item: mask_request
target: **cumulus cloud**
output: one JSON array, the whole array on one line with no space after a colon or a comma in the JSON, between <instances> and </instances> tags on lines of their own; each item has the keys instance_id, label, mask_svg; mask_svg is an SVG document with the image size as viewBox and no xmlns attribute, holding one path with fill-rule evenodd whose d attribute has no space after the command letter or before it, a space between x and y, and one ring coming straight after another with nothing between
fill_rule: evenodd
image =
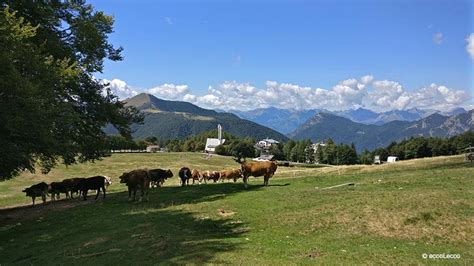
<instances>
[{"instance_id":1,"label":"cumulus cloud","mask_svg":"<svg viewBox=\"0 0 474 266\"><path fill-rule=\"evenodd\" d=\"M474 33L471 33L466 39L467 43L468 43L466 47L467 52L468 52L471 57L471 59L474 59Z\"/></svg>"},{"instance_id":2,"label":"cumulus cloud","mask_svg":"<svg viewBox=\"0 0 474 266\"><path fill-rule=\"evenodd\" d=\"M101 81L105 84L108 84L108 87L112 92L114 94L120 99L124 99L132 97L138 94L139 92L127 84L126 82L119 79L114 79L110 80L104 79Z\"/></svg>"},{"instance_id":3,"label":"cumulus cloud","mask_svg":"<svg viewBox=\"0 0 474 266\"><path fill-rule=\"evenodd\" d=\"M433 41L434 43L439 45L443 42L444 38L442 33L440 32L438 32L434 34L433 37Z\"/></svg>"},{"instance_id":4,"label":"cumulus cloud","mask_svg":"<svg viewBox=\"0 0 474 266\"><path fill-rule=\"evenodd\" d=\"M147 93L157 96L157 97L171 100L182 99L184 95L188 94L189 90L187 85L176 85L172 83L166 83L146 90Z\"/></svg>"},{"instance_id":5,"label":"cumulus cloud","mask_svg":"<svg viewBox=\"0 0 474 266\"><path fill-rule=\"evenodd\" d=\"M399 82L390 80L377 80L371 74L362 77L343 80L328 89L305 86L289 83L282 83L271 80L265 82L264 86L260 88L248 83L240 83L236 81L226 81L218 85L210 86L204 95L197 95L192 92L187 85L176 85L172 83L167 83L148 89L137 89L128 85L123 81L116 79L109 81L111 89L122 99L133 96L141 92L152 94L160 98L171 100L181 100L193 103L204 108L231 110L250 110L258 108L275 107L289 109L314 109L343 110L363 107L377 111L402 110L413 108L447 110L468 104L471 97L466 91L449 88L443 85L431 84L415 90L406 90Z\"/></svg>"}]
</instances>

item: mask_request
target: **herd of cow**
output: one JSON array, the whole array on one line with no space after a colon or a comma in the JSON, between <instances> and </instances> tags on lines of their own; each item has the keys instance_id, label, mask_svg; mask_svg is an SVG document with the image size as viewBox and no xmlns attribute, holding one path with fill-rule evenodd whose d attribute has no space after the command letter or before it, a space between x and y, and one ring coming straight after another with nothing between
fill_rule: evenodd
<instances>
[{"instance_id":1,"label":"herd of cow","mask_svg":"<svg viewBox=\"0 0 474 266\"><path fill-rule=\"evenodd\" d=\"M180 169L178 174L181 180L181 186L188 186L191 179L193 184L211 181L216 182L230 180L236 181L242 177L246 188L249 176L257 177L264 176L264 186L268 185L269 178L273 176L277 168L277 163L270 161L247 162L243 161L240 169L217 171L200 171L186 167ZM49 193L52 201L59 199L59 195L64 192L66 199L73 198L73 194L77 194L82 195L84 201L87 199L87 194L89 190L98 190L95 199L97 199L102 189L104 199L106 194L106 188L112 183L111 179L106 176L96 176L87 178L76 178L66 179L60 182L53 182L49 184L41 182L23 190L27 196L31 197L35 206L35 197L41 197L44 204ZM121 183L127 184L129 195L129 200L135 199L137 190L140 189L141 193L140 202L145 195L148 201L148 193L150 187L161 187L167 178L173 177L172 170L154 169L137 169L122 174L119 178Z\"/></svg>"}]
</instances>

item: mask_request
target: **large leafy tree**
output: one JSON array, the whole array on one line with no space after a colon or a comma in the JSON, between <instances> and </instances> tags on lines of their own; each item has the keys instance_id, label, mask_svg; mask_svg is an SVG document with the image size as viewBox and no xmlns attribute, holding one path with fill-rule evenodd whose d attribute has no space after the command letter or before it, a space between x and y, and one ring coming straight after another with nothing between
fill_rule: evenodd
<instances>
[{"instance_id":1,"label":"large leafy tree","mask_svg":"<svg viewBox=\"0 0 474 266\"><path fill-rule=\"evenodd\" d=\"M113 18L97 11L83 1L34 1L26 0L0 1L0 179L8 179L25 170L34 171L37 163L45 174L60 161L67 165L79 162L93 161L107 155L107 138L101 129L109 123L115 126L123 136L130 137L130 124L144 119L136 109L125 107L111 91L92 75L102 71L104 60L121 60L121 48L115 49L108 41L108 35L113 31Z\"/></svg>"}]
</instances>

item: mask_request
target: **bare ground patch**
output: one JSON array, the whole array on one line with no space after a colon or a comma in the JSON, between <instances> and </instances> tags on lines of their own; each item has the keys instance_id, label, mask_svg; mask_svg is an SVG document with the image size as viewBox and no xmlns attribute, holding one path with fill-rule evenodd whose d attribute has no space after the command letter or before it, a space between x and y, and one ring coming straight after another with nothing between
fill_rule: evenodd
<instances>
[{"instance_id":1,"label":"bare ground patch","mask_svg":"<svg viewBox=\"0 0 474 266\"><path fill-rule=\"evenodd\" d=\"M40 218L46 215L51 212L61 211L79 206L82 206L87 204L91 204L95 202L99 202L100 200L95 201L91 200L84 201L79 199L75 199L71 200L61 200L53 202L50 201L45 203L37 204L33 207L31 204L27 205L20 205L4 207L0 207L0 224L11 223L20 220L28 220L36 218Z\"/></svg>"}]
</instances>

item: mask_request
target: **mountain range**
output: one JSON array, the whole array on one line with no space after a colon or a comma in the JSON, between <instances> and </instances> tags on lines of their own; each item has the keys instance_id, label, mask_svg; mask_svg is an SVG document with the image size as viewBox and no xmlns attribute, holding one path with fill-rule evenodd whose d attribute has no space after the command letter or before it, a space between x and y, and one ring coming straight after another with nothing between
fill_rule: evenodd
<instances>
[{"instance_id":1,"label":"mountain range","mask_svg":"<svg viewBox=\"0 0 474 266\"><path fill-rule=\"evenodd\" d=\"M257 109L250 112L238 112L239 116L223 111L216 111L202 108L188 102L163 100L151 95L143 93L125 100L125 105L135 107L144 113L144 124L132 124L133 138L143 139L150 136L154 136L160 139L182 139L217 128L218 123L222 125L225 131L240 137L253 137L257 139L270 138L285 142L290 138L297 140L311 139L313 142L324 141L331 137L336 143L354 143L359 152L365 149L372 150L379 147L384 147L395 141L399 141L412 136L437 137L451 137L474 129L474 110L466 112L462 107L447 113L415 109L403 111L393 111L382 113L378 113L362 108L352 110L335 112L319 109L302 111L273 108ZM118 134L115 129L109 125L104 131L109 134Z\"/></svg>"},{"instance_id":2,"label":"mountain range","mask_svg":"<svg viewBox=\"0 0 474 266\"><path fill-rule=\"evenodd\" d=\"M149 94L142 93L125 100L125 106L133 106L145 114L144 124L132 124L133 138L143 139L150 136L154 136L160 139L181 139L217 128L217 124L221 124L224 130L234 135L242 137L250 136L258 139L271 138L281 141L285 141L289 139L281 133L251 121L245 120L240 118L234 114L210 110L199 107L188 102L163 100ZM104 131L109 134L117 134L117 132L112 126L108 126Z\"/></svg>"},{"instance_id":3,"label":"mountain range","mask_svg":"<svg viewBox=\"0 0 474 266\"><path fill-rule=\"evenodd\" d=\"M372 150L379 147L385 147L394 141L399 141L413 136L434 137L449 137L474 130L474 110L455 115L447 116L435 113L416 121L394 121L379 125L369 125L355 122L347 118L335 115L331 113L318 113L294 131L287 135L291 138L297 140L311 139L313 142L324 141L331 137L337 143L354 143L359 152L365 149Z\"/></svg>"},{"instance_id":4,"label":"mountain range","mask_svg":"<svg viewBox=\"0 0 474 266\"><path fill-rule=\"evenodd\" d=\"M463 113L467 111L461 107L445 112L434 110L424 110L415 108L407 110L393 110L379 113L366 109L362 108L339 111L331 111L323 109L300 110L290 109L282 109L272 107L268 108L263 108L247 111L231 111L240 117L260 124L278 131L285 134L288 134L295 130L313 116L320 112L333 114L338 116L347 118L354 122L370 125L382 125L394 121L415 121L436 113L449 116Z\"/></svg>"}]
</instances>

